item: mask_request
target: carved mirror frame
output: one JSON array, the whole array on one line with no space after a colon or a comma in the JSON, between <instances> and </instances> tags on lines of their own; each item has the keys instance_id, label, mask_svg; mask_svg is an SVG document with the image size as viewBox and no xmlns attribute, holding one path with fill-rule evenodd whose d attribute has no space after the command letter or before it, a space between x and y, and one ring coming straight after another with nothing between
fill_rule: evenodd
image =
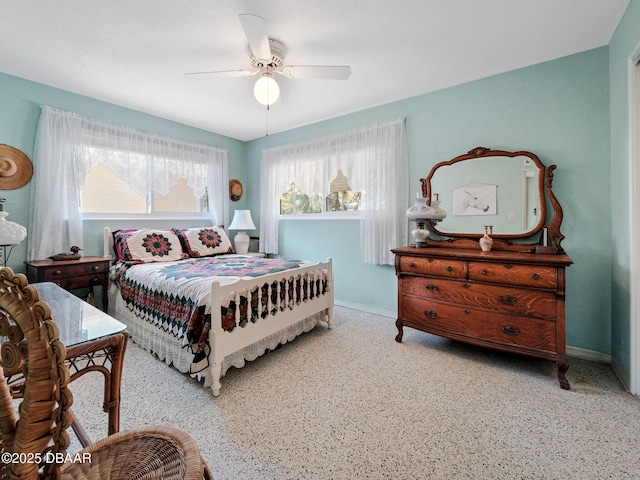
<instances>
[{"instance_id":1,"label":"carved mirror frame","mask_svg":"<svg viewBox=\"0 0 640 480\"><path fill-rule=\"evenodd\" d=\"M421 178L422 195L430 203L433 192L431 186L432 178L438 169L461 162L473 159L492 157L517 157L524 156L529 158L539 170L538 193L540 200L540 217L538 223L532 229L522 233L493 234L494 244L493 248L497 250L528 251L534 251L538 243L538 238L533 238L546 227L554 244L556 253L564 253L561 243L564 237L560 231L563 215L562 209L552 189L553 173L557 165L545 166L534 153L523 151L514 151L494 150L484 147L476 147L467 153L446 161L434 165L426 178ZM427 222L431 231L442 238L438 239L427 238L427 244L435 246L448 246L462 248L478 248L478 239L484 234L477 232L448 232L439 230L434 222ZM551 220L547 223L547 200L550 204L552 209ZM533 239L536 243L527 243Z\"/></svg>"}]
</instances>

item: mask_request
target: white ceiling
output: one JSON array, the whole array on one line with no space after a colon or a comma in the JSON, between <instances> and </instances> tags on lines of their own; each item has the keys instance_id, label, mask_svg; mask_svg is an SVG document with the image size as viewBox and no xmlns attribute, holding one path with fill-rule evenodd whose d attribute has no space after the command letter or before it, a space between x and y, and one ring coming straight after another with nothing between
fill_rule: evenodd
<instances>
[{"instance_id":1,"label":"white ceiling","mask_svg":"<svg viewBox=\"0 0 640 480\"><path fill-rule=\"evenodd\" d=\"M2 0L0 15L0 72L35 81L242 140L258 138L266 133L266 110L252 96L254 77L196 81L185 78L184 73L198 71L249 69L249 49L238 15L249 12L265 18L269 36L282 42L287 50L285 64L350 65L353 73L347 81L276 78L281 88L281 99L268 113L268 133L274 133L587 50L608 44L630 0L205 0Z\"/></svg>"}]
</instances>

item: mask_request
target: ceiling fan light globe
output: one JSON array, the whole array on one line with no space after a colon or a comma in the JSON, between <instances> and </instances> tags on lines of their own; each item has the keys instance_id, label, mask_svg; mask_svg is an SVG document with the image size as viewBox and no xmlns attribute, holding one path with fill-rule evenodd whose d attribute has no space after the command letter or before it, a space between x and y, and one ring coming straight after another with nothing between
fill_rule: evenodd
<instances>
[{"instance_id":1,"label":"ceiling fan light globe","mask_svg":"<svg viewBox=\"0 0 640 480\"><path fill-rule=\"evenodd\" d=\"M254 95L257 101L263 105L271 105L275 103L279 97L280 91L278 84L271 73L263 73L254 85Z\"/></svg>"}]
</instances>

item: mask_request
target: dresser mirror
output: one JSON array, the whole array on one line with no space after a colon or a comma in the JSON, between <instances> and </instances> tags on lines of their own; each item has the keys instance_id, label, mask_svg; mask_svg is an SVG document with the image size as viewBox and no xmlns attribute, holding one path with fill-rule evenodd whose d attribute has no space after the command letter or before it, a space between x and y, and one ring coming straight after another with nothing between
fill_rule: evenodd
<instances>
[{"instance_id":1,"label":"dresser mirror","mask_svg":"<svg viewBox=\"0 0 640 480\"><path fill-rule=\"evenodd\" d=\"M475 247L478 238L482 237L486 226L492 226L492 238L499 240L494 248L511 249L534 248L537 244L543 229L547 227L557 251L562 251L560 244L563 237L560 232L562 211L551 189L554 166L546 167L534 153L523 151L512 152L478 147L467 153L435 165L426 178L420 179L422 186L422 196L431 200L437 193L441 208L448 213L443 221L429 223L429 227L435 234L448 240L429 240L429 243L440 243L444 241L465 247L465 240L472 239ZM547 205L548 201L552 208L552 218L548 224Z\"/></svg>"}]
</instances>

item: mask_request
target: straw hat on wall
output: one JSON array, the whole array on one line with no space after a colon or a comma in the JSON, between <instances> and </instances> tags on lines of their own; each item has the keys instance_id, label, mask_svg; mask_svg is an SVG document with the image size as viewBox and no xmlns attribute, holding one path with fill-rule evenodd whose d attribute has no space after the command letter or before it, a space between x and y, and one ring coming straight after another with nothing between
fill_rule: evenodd
<instances>
[{"instance_id":1,"label":"straw hat on wall","mask_svg":"<svg viewBox=\"0 0 640 480\"><path fill-rule=\"evenodd\" d=\"M10 190L19 188L28 183L32 176L33 172L33 164L25 154L16 148L4 144L0 144L0 190Z\"/></svg>"}]
</instances>

